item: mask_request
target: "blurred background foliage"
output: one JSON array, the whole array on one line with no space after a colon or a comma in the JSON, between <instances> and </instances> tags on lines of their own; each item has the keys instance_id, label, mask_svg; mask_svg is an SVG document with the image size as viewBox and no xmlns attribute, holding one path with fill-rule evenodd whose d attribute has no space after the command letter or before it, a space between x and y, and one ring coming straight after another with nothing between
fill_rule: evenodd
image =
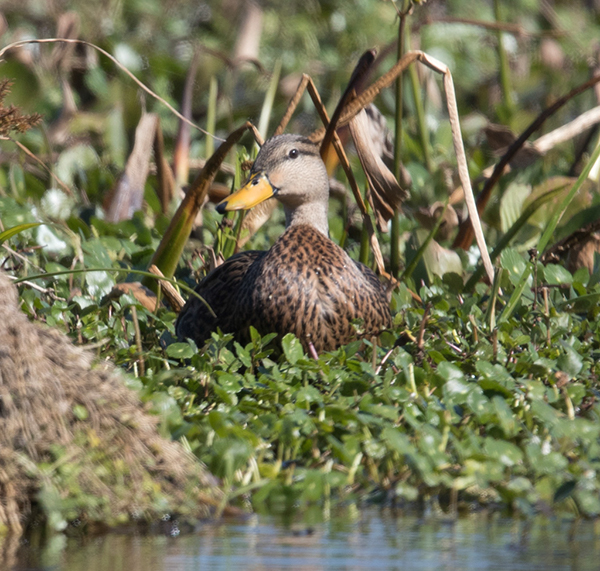
<instances>
[{"instance_id":1,"label":"blurred background foliage","mask_svg":"<svg viewBox=\"0 0 600 571\"><path fill-rule=\"evenodd\" d=\"M339 0L335 2L266 2L108 1L102 3L42 1L12 2L2 2L0 28L2 45L29 38L68 37L91 41L110 53L167 102L181 110L187 75L193 69L190 119L206 128L211 80L216 79L215 135L222 138L247 118L257 123L274 70L281 66L268 132L272 132L304 72L312 76L330 113L358 57L367 47L378 46L381 53L373 76L386 71L396 59L397 4L383 1ZM600 19L595 2L541 1L478 2L466 0L416 4L407 21L409 47L421 49L447 64L453 72L472 179L476 179L497 157L483 131L488 123L500 123L518 134L551 102L590 77L596 68ZM177 162L176 147L181 143L180 120L163 105L147 95L106 57L86 46L33 44L8 52L0 68L0 76L16 80L7 102L44 116L43 126L23 136L21 141L79 196L72 207L107 205L107 196L122 172L132 148L135 130L143 110L159 114L168 159ZM427 151L423 147L409 74L405 74L402 160L412 180L409 208L430 207L437 199L442 201L456 188L455 163L441 82L434 74L420 65L418 96L423 101ZM505 177L484 214L492 245L523 207L524 199L535 186L555 175L576 174L595 139L587 132L549 152L538 161ZM12 144L4 142L0 186L14 196L39 198L55 183ZM186 185L215 143L191 128L189 147L190 172L173 164L179 183ZM598 104L598 91L588 90L551 117L543 128L547 133ZM307 134L319 125L312 103L306 95L288 130ZM394 131L394 92L387 88L376 102ZM157 216L157 204L151 193L156 184L151 176L145 199ZM543 221L538 220L532 229L524 228L523 243L534 239ZM333 238L341 238L340 210L334 210ZM501 214L503 192L514 184L518 186L505 198L505 207L511 215ZM584 201L586 208L596 203L596 192ZM268 244L258 235L253 244L264 248ZM414 229L411 215L401 228ZM231 177L221 176L221 181L231 186ZM501 76L503 58L509 73Z\"/></svg>"}]
</instances>

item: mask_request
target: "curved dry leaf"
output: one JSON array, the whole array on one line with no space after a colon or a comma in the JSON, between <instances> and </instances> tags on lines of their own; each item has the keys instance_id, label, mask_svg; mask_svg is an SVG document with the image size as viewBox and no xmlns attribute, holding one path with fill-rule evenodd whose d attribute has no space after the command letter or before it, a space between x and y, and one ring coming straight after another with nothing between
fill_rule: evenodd
<instances>
[{"instance_id":1,"label":"curved dry leaf","mask_svg":"<svg viewBox=\"0 0 600 571\"><path fill-rule=\"evenodd\" d=\"M190 123L192 116L192 105L194 94L194 88L200 59L199 52L197 49L194 53L186 74L181 105L181 113L187 122L180 119L175 144L173 155L173 174L178 186L183 187L188 181L190 168L189 164L191 135L190 128Z\"/></svg>"},{"instance_id":2,"label":"curved dry leaf","mask_svg":"<svg viewBox=\"0 0 600 571\"><path fill-rule=\"evenodd\" d=\"M171 307L176 313L180 313L185 304L185 301L173 285L173 284L165 280L159 280L161 291ZM151 265L148 270L150 272L160 277L164 277L162 273L155 265ZM141 288L145 287L140 284ZM152 291L152 295L154 295Z\"/></svg>"},{"instance_id":3,"label":"curved dry leaf","mask_svg":"<svg viewBox=\"0 0 600 571\"><path fill-rule=\"evenodd\" d=\"M213 182L210 187L208 191L208 200L213 203L219 203L231 194L231 190L229 186L221 183Z\"/></svg>"},{"instance_id":4,"label":"curved dry leaf","mask_svg":"<svg viewBox=\"0 0 600 571\"><path fill-rule=\"evenodd\" d=\"M407 191L401 188L395 177L385 164L381 158L385 144L385 133L378 122L370 119L366 112L362 110L349 123L351 133L357 153L369 184L370 191L369 200L376 216L377 225L380 231L387 231L387 223L393 216L395 211L400 209L403 202L407 196ZM381 154L376 154L377 149Z\"/></svg>"}]
</instances>

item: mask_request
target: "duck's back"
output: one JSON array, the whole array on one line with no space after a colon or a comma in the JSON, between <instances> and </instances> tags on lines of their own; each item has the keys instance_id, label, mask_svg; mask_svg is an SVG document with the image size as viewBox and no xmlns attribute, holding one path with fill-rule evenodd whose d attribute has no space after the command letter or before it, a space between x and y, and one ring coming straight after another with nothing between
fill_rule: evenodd
<instances>
[{"instance_id":1,"label":"duck's back","mask_svg":"<svg viewBox=\"0 0 600 571\"><path fill-rule=\"evenodd\" d=\"M289 227L268 252L253 263L241 283L240 303L249 309L250 324L257 328L261 333L276 332L282 335L289 332L294 333L306 348L311 341L318 352L334 349L356 337L355 327L351 322L357 318L363 319L363 334L376 334L392 324L386 290L377 277L369 268L352 260L346 252L316 229L306 224Z\"/></svg>"}]
</instances>

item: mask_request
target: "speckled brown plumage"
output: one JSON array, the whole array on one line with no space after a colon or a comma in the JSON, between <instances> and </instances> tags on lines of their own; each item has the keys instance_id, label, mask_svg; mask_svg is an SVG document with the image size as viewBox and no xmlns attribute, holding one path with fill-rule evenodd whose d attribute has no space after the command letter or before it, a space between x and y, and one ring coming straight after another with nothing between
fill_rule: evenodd
<instances>
[{"instance_id":1,"label":"speckled brown plumage","mask_svg":"<svg viewBox=\"0 0 600 571\"><path fill-rule=\"evenodd\" d=\"M262 335L276 331L280 336L293 332L307 349L311 341L317 352L332 350L356 337L356 330L352 321L358 318L364 320L360 331L365 335L374 335L392 324L385 286L369 268L351 259L345 251L327 237L326 219L328 194L328 178L316 147L304 138L286 135L268 140L261 150L252 171L265 174L273 184L275 194L286 210L287 229L268 252L249 251L238 253L212 272L195 289L209 303L217 317L212 316L204 304L195 297L190 298L178 319L176 328L179 338L191 337L200 346L217 327L226 332L234 333L241 342L247 342L249 327L254 326Z\"/></svg>"}]
</instances>

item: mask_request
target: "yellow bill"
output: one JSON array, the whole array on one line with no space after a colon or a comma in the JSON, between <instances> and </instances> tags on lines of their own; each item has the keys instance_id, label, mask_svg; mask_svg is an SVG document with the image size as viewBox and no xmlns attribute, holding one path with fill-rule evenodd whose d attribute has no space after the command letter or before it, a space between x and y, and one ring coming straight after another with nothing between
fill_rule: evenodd
<instances>
[{"instance_id":1,"label":"yellow bill","mask_svg":"<svg viewBox=\"0 0 600 571\"><path fill-rule=\"evenodd\" d=\"M249 209L266 200L274 195L275 190L269 181L265 173L259 172L251 176L245 185L240 189L219 203L216 208L217 212L222 214L227 211L244 210Z\"/></svg>"}]
</instances>

